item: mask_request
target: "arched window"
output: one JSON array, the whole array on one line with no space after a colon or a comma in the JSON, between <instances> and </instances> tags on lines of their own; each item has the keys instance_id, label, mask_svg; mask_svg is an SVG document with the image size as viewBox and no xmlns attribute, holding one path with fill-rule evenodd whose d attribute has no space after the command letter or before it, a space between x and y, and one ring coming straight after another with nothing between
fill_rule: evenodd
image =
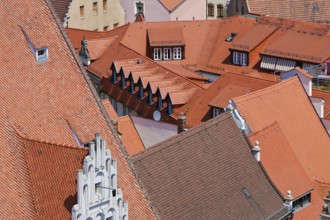
<instances>
[{"instance_id":1,"label":"arched window","mask_svg":"<svg viewBox=\"0 0 330 220\"><path fill-rule=\"evenodd\" d=\"M220 18L224 17L224 8L222 4L218 4L217 7L217 17Z\"/></svg>"},{"instance_id":2,"label":"arched window","mask_svg":"<svg viewBox=\"0 0 330 220\"><path fill-rule=\"evenodd\" d=\"M209 3L208 6L208 15L209 17L213 17L214 15L214 5L211 3Z\"/></svg>"}]
</instances>

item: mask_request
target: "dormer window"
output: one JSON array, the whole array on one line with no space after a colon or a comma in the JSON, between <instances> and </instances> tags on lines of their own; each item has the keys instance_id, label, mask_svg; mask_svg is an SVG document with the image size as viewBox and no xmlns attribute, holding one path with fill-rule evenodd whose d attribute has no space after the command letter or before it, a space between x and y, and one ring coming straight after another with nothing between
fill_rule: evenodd
<instances>
[{"instance_id":1,"label":"dormer window","mask_svg":"<svg viewBox=\"0 0 330 220\"><path fill-rule=\"evenodd\" d=\"M175 60L181 60L182 58L182 52L181 47L174 47L173 50L173 56Z\"/></svg>"},{"instance_id":2,"label":"dormer window","mask_svg":"<svg viewBox=\"0 0 330 220\"><path fill-rule=\"evenodd\" d=\"M234 51L232 53L232 60L233 64L237 65L246 66L248 65L248 54L246 52L242 52Z\"/></svg>"},{"instance_id":3,"label":"dormer window","mask_svg":"<svg viewBox=\"0 0 330 220\"><path fill-rule=\"evenodd\" d=\"M176 27L164 27L157 29L148 29L147 38L148 39L147 46L147 55L151 58L156 61L165 60L163 61L172 60L181 60L185 58L185 45L184 38L182 32L182 28Z\"/></svg>"},{"instance_id":4,"label":"dormer window","mask_svg":"<svg viewBox=\"0 0 330 220\"><path fill-rule=\"evenodd\" d=\"M154 48L154 60L162 60L162 49L160 48Z\"/></svg>"},{"instance_id":5,"label":"dormer window","mask_svg":"<svg viewBox=\"0 0 330 220\"><path fill-rule=\"evenodd\" d=\"M48 59L48 48L40 48L42 49L38 49L36 52L36 57L37 61L40 61L38 62L44 61Z\"/></svg>"},{"instance_id":6,"label":"dormer window","mask_svg":"<svg viewBox=\"0 0 330 220\"><path fill-rule=\"evenodd\" d=\"M172 56L171 57L172 53L172 49L170 48L164 48L164 60L171 60Z\"/></svg>"},{"instance_id":7,"label":"dormer window","mask_svg":"<svg viewBox=\"0 0 330 220\"><path fill-rule=\"evenodd\" d=\"M213 107L212 111L213 115L212 116L213 118L218 116L219 115L225 112L226 111L222 108L217 108Z\"/></svg>"}]
</instances>

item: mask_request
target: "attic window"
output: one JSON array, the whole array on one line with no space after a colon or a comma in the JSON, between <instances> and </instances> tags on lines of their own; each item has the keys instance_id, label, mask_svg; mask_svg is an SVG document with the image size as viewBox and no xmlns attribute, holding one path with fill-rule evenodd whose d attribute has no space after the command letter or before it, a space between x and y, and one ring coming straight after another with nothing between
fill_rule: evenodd
<instances>
[{"instance_id":1,"label":"attic window","mask_svg":"<svg viewBox=\"0 0 330 220\"><path fill-rule=\"evenodd\" d=\"M298 198L294 200L292 206L295 211L296 211L310 204L311 202L311 194L310 192L306 194L305 195Z\"/></svg>"},{"instance_id":2,"label":"attic window","mask_svg":"<svg viewBox=\"0 0 330 220\"><path fill-rule=\"evenodd\" d=\"M44 61L48 59L48 48L40 48L42 49L38 49L36 52L36 57L37 61Z\"/></svg>"},{"instance_id":3,"label":"attic window","mask_svg":"<svg viewBox=\"0 0 330 220\"><path fill-rule=\"evenodd\" d=\"M39 49L37 49L23 29L24 28L20 27L23 34L29 46L32 51L33 55L34 53L35 59L39 62L40 62L44 61L48 59L48 49L47 47L43 47Z\"/></svg>"},{"instance_id":4,"label":"attic window","mask_svg":"<svg viewBox=\"0 0 330 220\"><path fill-rule=\"evenodd\" d=\"M318 5L318 4L314 2L312 5L313 9L313 11L318 11L319 10Z\"/></svg>"}]
</instances>

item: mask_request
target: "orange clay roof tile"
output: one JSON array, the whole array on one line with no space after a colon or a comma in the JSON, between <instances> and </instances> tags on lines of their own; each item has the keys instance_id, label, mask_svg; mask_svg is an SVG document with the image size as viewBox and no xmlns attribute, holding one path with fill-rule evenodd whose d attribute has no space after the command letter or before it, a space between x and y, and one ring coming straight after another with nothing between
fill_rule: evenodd
<instances>
[{"instance_id":1,"label":"orange clay roof tile","mask_svg":"<svg viewBox=\"0 0 330 220\"><path fill-rule=\"evenodd\" d=\"M260 131L266 126L276 121L280 127L292 149L310 180L313 182L313 187L317 188L321 186L316 181L322 181L330 184L330 172L326 156L330 154L330 140L326 130L321 123L315 110L297 76L284 81L264 89L233 99L237 106L237 108L252 130L252 132Z\"/></svg>"},{"instance_id":2,"label":"orange clay roof tile","mask_svg":"<svg viewBox=\"0 0 330 220\"><path fill-rule=\"evenodd\" d=\"M330 8L328 0L312 0L296 1L282 0L284 1L262 0L248 0L249 12L259 14L264 14L277 17L286 18L292 18L300 20L306 20L320 22L328 22L330 19Z\"/></svg>"},{"instance_id":3,"label":"orange clay roof tile","mask_svg":"<svg viewBox=\"0 0 330 220\"><path fill-rule=\"evenodd\" d=\"M189 127L197 125L211 118L211 108L209 105L213 100L217 103L221 104L221 108L226 107L229 100L237 96L260 89L261 89L274 84L274 82L266 80L238 74L231 73L233 74L228 73L223 75L214 82L210 86L204 93L198 94L188 103L179 109L178 111L187 112L187 124Z\"/></svg>"},{"instance_id":4,"label":"orange clay roof tile","mask_svg":"<svg viewBox=\"0 0 330 220\"><path fill-rule=\"evenodd\" d=\"M112 105L109 100L110 99L103 99L102 102L104 106L107 113L112 120L118 120L119 117L118 116Z\"/></svg>"},{"instance_id":5,"label":"orange clay roof tile","mask_svg":"<svg viewBox=\"0 0 330 220\"><path fill-rule=\"evenodd\" d=\"M131 156L144 150L145 148L138 133L137 132L131 119L130 116L123 116L118 118L118 130L121 134L121 139L126 150L129 156Z\"/></svg>"},{"instance_id":6,"label":"orange clay roof tile","mask_svg":"<svg viewBox=\"0 0 330 220\"><path fill-rule=\"evenodd\" d=\"M63 179L62 190L53 190L47 178L52 179L52 172L63 174L76 172L76 162L81 165L81 160L71 153L65 154L69 150L64 148L53 153L43 153L41 144L25 143L13 136L12 125L19 127L22 132L39 140L49 140L56 143L66 143L70 145L75 145L76 141L68 125L69 123L81 141L85 142L93 139L94 133L98 133L107 140L107 145L118 165L118 185L123 191L124 199L128 201L130 217L134 219L155 219L154 215L138 184L124 155L118 137L112 133L112 125L105 113L104 109L88 77L76 60L74 52L68 44L66 36L60 29L61 24L56 23L47 1L33 0L19 2L19 8L16 2L6 2L5 9L9 11L16 11L9 16L4 16L0 21L0 33L2 37L0 44L2 52L6 54L0 67L0 85L2 89L0 101L1 108L0 115L1 130L0 146L2 146L0 153L0 166L4 168L0 174L0 213L6 213L6 219L16 219L20 218L33 219L47 219L51 216L59 216L59 219L66 219L70 218L71 205L75 194L71 189L76 189L76 182ZM49 55L48 60L41 62L37 62L22 32L20 26L25 30L33 44L47 46ZM47 172L42 171L43 166L37 166L38 162L39 157L46 165ZM31 164L30 168L25 164L19 162L24 158ZM59 164L71 168L66 171L60 168ZM56 151L60 148L53 147L50 152ZM31 150L27 154L23 150ZM47 191L47 196L42 195ZM33 175L41 175L37 178ZM58 183L58 179L52 183ZM32 180L37 184L32 184Z\"/></svg>"}]
</instances>

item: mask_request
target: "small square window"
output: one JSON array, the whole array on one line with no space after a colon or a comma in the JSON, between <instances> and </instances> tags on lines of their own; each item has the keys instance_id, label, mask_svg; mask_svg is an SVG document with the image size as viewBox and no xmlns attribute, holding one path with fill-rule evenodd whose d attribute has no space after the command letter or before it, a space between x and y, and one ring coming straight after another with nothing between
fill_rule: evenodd
<instances>
[{"instance_id":1,"label":"small square window","mask_svg":"<svg viewBox=\"0 0 330 220\"><path fill-rule=\"evenodd\" d=\"M42 49L38 49L36 52L36 57L37 61L44 61L48 59L48 48L40 48Z\"/></svg>"},{"instance_id":2,"label":"small square window","mask_svg":"<svg viewBox=\"0 0 330 220\"><path fill-rule=\"evenodd\" d=\"M103 12L107 12L107 0L103 0Z\"/></svg>"},{"instance_id":3,"label":"small square window","mask_svg":"<svg viewBox=\"0 0 330 220\"><path fill-rule=\"evenodd\" d=\"M107 31L109 27L110 26L104 26L103 29L103 31Z\"/></svg>"},{"instance_id":4,"label":"small square window","mask_svg":"<svg viewBox=\"0 0 330 220\"><path fill-rule=\"evenodd\" d=\"M114 23L113 26L113 28L117 28L119 25L119 23Z\"/></svg>"},{"instance_id":5,"label":"small square window","mask_svg":"<svg viewBox=\"0 0 330 220\"><path fill-rule=\"evenodd\" d=\"M94 2L93 5L93 15L97 15L98 13L98 6L97 2Z\"/></svg>"}]
</instances>

